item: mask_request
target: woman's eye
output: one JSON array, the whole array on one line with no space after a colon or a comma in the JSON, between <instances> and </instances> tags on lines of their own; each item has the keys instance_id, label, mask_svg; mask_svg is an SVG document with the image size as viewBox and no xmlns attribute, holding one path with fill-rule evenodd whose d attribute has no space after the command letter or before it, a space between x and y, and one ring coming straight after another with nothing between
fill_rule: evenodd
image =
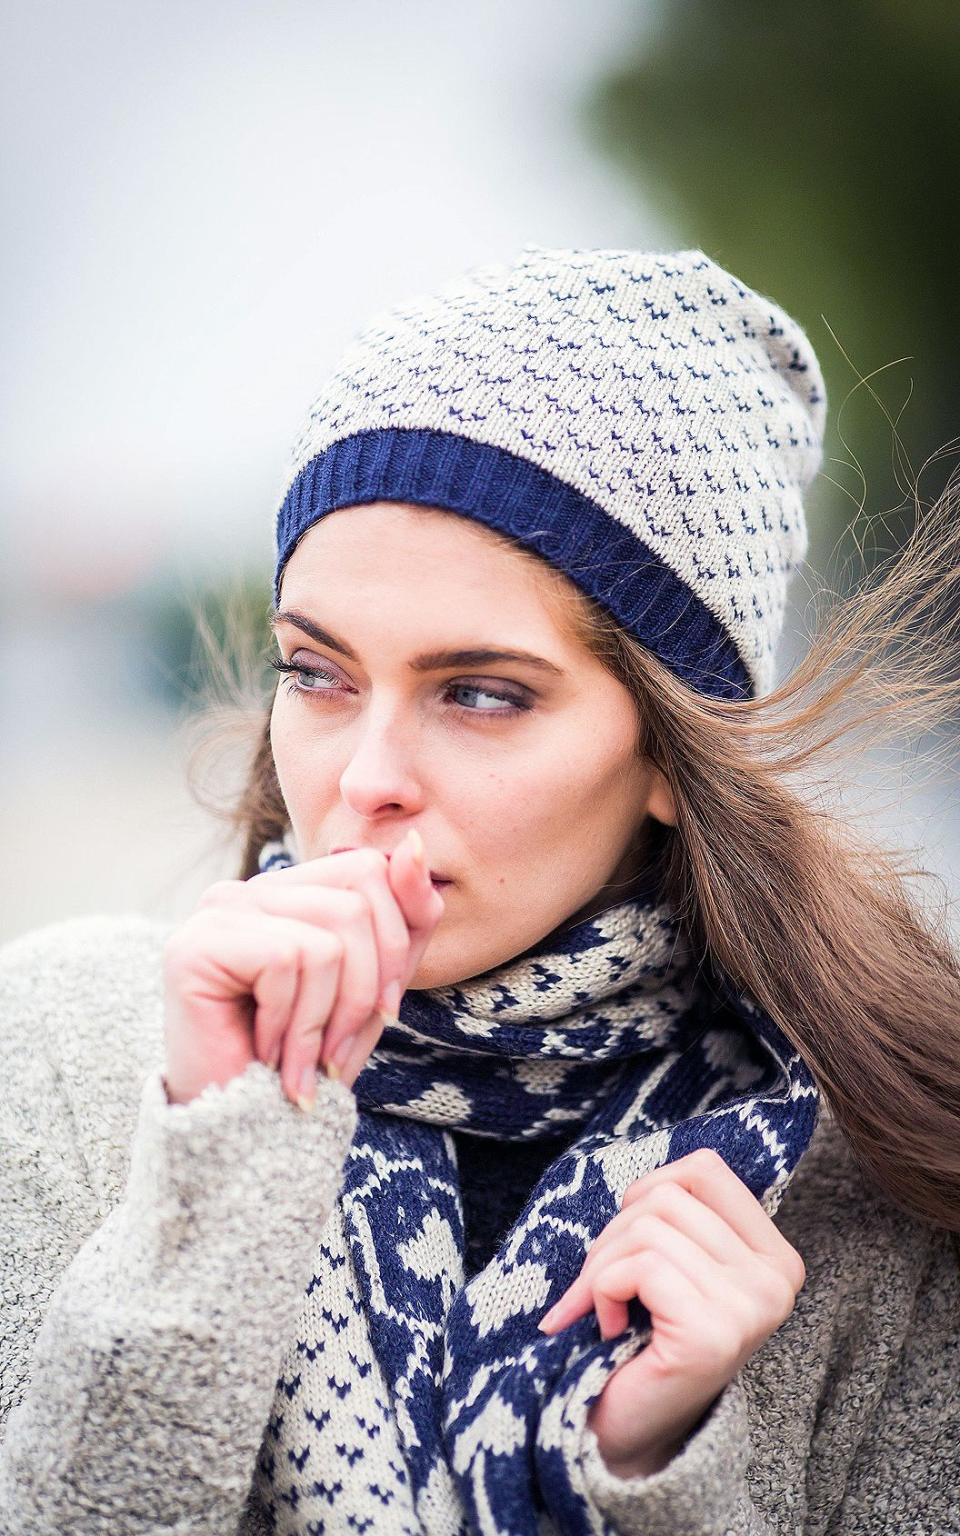
<instances>
[{"instance_id":1,"label":"woman's eye","mask_svg":"<svg viewBox=\"0 0 960 1536\"><path fill-rule=\"evenodd\" d=\"M275 660L270 664L281 672L290 674L287 679L287 684L294 692L321 692L329 690L306 687L294 680L301 678L322 678L328 683L335 684L339 681L336 676L322 668L305 666L298 666L292 663L285 663L280 660Z\"/></svg>"},{"instance_id":2,"label":"woman's eye","mask_svg":"<svg viewBox=\"0 0 960 1536\"><path fill-rule=\"evenodd\" d=\"M445 694L485 698L495 701L496 707L454 704L461 714L476 716L484 715L502 718L530 709L531 703L522 695L496 689L481 683L452 681L445 686ZM289 674L285 680L288 690L295 694L316 696L336 692L339 677L322 667L299 665L276 658L269 664L279 672ZM323 686L314 686L298 679L321 680Z\"/></svg>"},{"instance_id":3,"label":"woman's eye","mask_svg":"<svg viewBox=\"0 0 960 1536\"><path fill-rule=\"evenodd\" d=\"M530 707L525 701L512 694L504 693L477 684L465 683L452 683L447 686L447 693L464 693L475 696L486 696L510 707L506 710L502 708L491 710L485 709L481 711L470 710L471 713L495 713L501 715Z\"/></svg>"}]
</instances>

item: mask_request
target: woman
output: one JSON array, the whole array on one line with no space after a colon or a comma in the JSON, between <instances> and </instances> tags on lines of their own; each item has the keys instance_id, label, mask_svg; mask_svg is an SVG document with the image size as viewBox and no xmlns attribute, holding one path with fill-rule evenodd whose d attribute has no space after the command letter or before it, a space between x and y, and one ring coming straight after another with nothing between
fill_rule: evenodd
<instances>
[{"instance_id":1,"label":"woman","mask_svg":"<svg viewBox=\"0 0 960 1536\"><path fill-rule=\"evenodd\" d=\"M839 734L830 709L864 679L929 721L958 698L947 634L928 621L959 570L957 531L930 518L892 576L838 612L782 689L771 691L787 581L807 551L802 496L820 466L826 401L816 355L795 321L700 252L559 251L534 246L375 319L350 346L297 439L277 519L273 665L282 673L235 819L246 839L240 879L214 883L182 924L99 917L52 925L7 944L0 958L5 1039L4 1439L0 1455L4 1532L629 1532L958 1531L960 1130L958 956L912 906L893 863L787 783ZM928 622L923 648L885 659L918 615ZM814 699L830 665L857 643L867 654Z\"/></svg>"}]
</instances>

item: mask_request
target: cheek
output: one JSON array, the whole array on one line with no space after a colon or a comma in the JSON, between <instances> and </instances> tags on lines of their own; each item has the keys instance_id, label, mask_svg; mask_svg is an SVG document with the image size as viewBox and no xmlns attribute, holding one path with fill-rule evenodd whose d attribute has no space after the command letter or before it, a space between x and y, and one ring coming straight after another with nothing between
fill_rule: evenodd
<instances>
[{"instance_id":1,"label":"cheek","mask_svg":"<svg viewBox=\"0 0 960 1536\"><path fill-rule=\"evenodd\" d=\"M577 732L566 729L544 749L523 760L514 760L495 771L476 773L461 763L459 773L462 822L474 847L492 849L506 862L520 862L545 853L552 845L579 846L592 837L598 824L606 824L626 800L634 804L637 796L631 796L620 757L612 768L610 750L605 742L590 741L590 729L580 733L582 747L570 749ZM616 743L622 759L622 741Z\"/></svg>"},{"instance_id":2,"label":"cheek","mask_svg":"<svg viewBox=\"0 0 960 1536\"><path fill-rule=\"evenodd\" d=\"M272 709L270 721L271 748L277 779L291 815L296 815L297 805L303 805L311 795L324 792L325 781L322 764L317 761L316 738L311 742L306 736L298 719L297 700L289 701L278 695Z\"/></svg>"},{"instance_id":3,"label":"cheek","mask_svg":"<svg viewBox=\"0 0 960 1536\"><path fill-rule=\"evenodd\" d=\"M270 716L270 737L271 749L275 767L282 789L286 785L288 765L294 760L290 748L291 733L288 711L278 693L274 701Z\"/></svg>"}]
</instances>

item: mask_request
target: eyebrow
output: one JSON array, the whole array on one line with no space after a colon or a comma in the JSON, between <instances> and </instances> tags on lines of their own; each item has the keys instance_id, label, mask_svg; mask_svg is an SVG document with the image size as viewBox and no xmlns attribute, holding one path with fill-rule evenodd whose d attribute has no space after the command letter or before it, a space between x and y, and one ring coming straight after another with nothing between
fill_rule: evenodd
<instances>
[{"instance_id":1,"label":"eyebrow","mask_svg":"<svg viewBox=\"0 0 960 1536\"><path fill-rule=\"evenodd\" d=\"M471 647L456 649L442 649L426 652L414 657L409 664L415 672L428 672L454 666L471 666L500 661L520 662L556 676L565 676L563 670L552 662L525 650L506 650L487 647ZM296 610L281 610L271 614L270 627L274 632L279 625L286 623L298 628L318 643L339 652L351 660L360 661L355 653L341 640L321 627L306 615Z\"/></svg>"}]
</instances>

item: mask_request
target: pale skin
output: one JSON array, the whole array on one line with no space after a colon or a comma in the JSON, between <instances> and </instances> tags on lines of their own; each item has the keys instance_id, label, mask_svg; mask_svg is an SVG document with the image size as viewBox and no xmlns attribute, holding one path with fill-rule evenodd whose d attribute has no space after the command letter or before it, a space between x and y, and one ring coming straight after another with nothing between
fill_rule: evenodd
<instances>
[{"instance_id":1,"label":"pale skin","mask_svg":"<svg viewBox=\"0 0 960 1536\"><path fill-rule=\"evenodd\" d=\"M301 859L294 867L210 886L165 951L167 1092L172 1102L188 1102L210 1082L224 1084L255 1058L276 1067L288 1098L309 1107L315 1067L352 1087L406 988L432 988L459 982L502 964L574 918L585 917L625 899L640 863L648 817L673 824L676 812L666 780L637 750L637 709L629 692L578 641L541 574L471 520L446 512L381 501L328 513L305 533L285 566L274 631L283 672L270 716L273 759ZM694 1153L633 1183L551 1319L552 1330L594 1308L605 1337L626 1327L626 1299L636 1295L652 1313L651 1343L612 1374L589 1416L604 1459L619 1475L659 1470L744 1361L787 1316L804 1281L803 1263L746 1187L719 1158ZM499 659L416 662L424 653L478 648L527 652L541 661ZM430 870L451 882L436 889Z\"/></svg>"}]
</instances>

